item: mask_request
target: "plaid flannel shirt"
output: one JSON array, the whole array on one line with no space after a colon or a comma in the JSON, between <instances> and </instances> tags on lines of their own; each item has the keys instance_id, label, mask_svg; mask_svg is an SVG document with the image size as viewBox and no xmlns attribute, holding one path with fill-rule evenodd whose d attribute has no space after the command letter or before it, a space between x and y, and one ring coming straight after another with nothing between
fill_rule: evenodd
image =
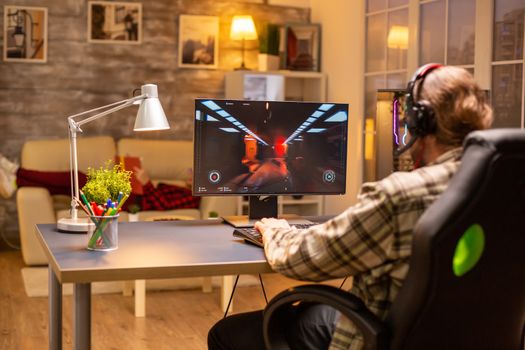
<instances>
[{"instance_id":1,"label":"plaid flannel shirt","mask_svg":"<svg viewBox=\"0 0 525 350\"><path fill-rule=\"evenodd\" d=\"M434 163L410 172L397 172L378 182L363 184L356 204L325 223L304 230L292 229L269 229L264 236L265 253L268 261L274 270L296 279L314 281L320 281L354 275L351 292L361 298L370 310L380 318L384 319L406 276L411 253L412 233L414 226L426 208L432 204L446 188L449 181L458 168L462 148L456 148L440 156ZM361 349L363 345L362 337L352 323L341 316L332 338L330 349Z\"/></svg>"},{"instance_id":2,"label":"plaid flannel shirt","mask_svg":"<svg viewBox=\"0 0 525 350\"><path fill-rule=\"evenodd\" d=\"M187 208L199 208L200 201L200 197L193 197L190 189L172 185L161 183L155 188L151 182L149 182L143 186L143 194L141 200L141 210L163 210Z\"/></svg>"}]
</instances>

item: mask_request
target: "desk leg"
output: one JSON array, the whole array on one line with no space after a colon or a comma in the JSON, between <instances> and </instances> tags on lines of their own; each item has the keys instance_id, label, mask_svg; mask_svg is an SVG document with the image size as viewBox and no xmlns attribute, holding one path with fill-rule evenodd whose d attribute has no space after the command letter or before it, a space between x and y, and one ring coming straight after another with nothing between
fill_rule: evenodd
<instances>
[{"instance_id":1,"label":"desk leg","mask_svg":"<svg viewBox=\"0 0 525 350\"><path fill-rule=\"evenodd\" d=\"M74 332L73 336L74 340L74 350L89 350L91 346L91 283L74 283Z\"/></svg>"},{"instance_id":2,"label":"desk leg","mask_svg":"<svg viewBox=\"0 0 525 350\"><path fill-rule=\"evenodd\" d=\"M146 281L144 280L135 280L135 317L145 317L146 306L146 302L145 298L146 294Z\"/></svg>"},{"instance_id":3,"label":"desk leg","mask_svg":"<svg viewBox=\"0 0 525 350\"><path fill-rule=\"evenodd\" d=\"M48 267L49 275L48 287L49 297L49 350L62 350L62 286L51 267Z\"/></svg>"},{"instance_id":4,"label":"desk leg","mask_svg":"<svg viewBox=\"0 0 525 350\"><path fill-rule=\"evenodd\" d=\"M233 280L234 276L229 275L227 276L223 276L222 279L222 283L220 297L220 306L222 311L225 312L227 308L229 300L233 291ZM230 306L230 311L234 310L233 309L233 300Z\"/></svg>"}]
</instances>

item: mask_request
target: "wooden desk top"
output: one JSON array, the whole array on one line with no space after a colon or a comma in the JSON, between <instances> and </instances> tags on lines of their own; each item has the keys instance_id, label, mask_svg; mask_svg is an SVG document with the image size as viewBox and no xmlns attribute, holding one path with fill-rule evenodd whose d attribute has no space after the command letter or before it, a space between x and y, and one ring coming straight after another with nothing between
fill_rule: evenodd
<instances>
[{"instance_id":1,"label":"wooden desk top","mask_svg":"<svg viewBox=\"0 0 525 350\"><path fill-rule=\"evenodd\" d=\"M36 226L36 234L43 247L52 268L61 283L83 283L99 281L145 279L199 276L249 274L272 272L261 248L249 244L232 236L233 227L224 224L219 220L198 220L194 221L172 221L119 223L119 241L117 250L106 252L87 251L87 234L71 234L58 232L55 224L40 224Z\"/></svg>"}]
</instances>

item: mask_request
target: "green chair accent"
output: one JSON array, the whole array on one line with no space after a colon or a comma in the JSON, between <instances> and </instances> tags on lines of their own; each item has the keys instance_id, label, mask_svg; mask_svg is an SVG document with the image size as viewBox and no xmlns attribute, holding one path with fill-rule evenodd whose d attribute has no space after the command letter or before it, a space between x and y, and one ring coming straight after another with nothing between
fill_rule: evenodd
<instances>
[{"instance_id":1,"label":"green chair accent","mask_svg":"<svg viewBox=\"0 0 525 350\"><path fill-rule=\"evenodd\" d=\"M461 277L473 268L474 268L481 257L483 253L485 245L485 237L483 228L478 224L472 224L465 232L459 240L456 246L453 258L453 269L454 273L457 277Z\"/></svg>"}]
</instances>

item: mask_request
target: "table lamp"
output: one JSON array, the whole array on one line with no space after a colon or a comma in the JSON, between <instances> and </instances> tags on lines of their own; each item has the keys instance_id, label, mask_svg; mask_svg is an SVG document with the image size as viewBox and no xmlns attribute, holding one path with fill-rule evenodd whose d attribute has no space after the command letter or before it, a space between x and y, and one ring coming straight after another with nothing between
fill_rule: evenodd
<instances>
[{"instance_id":1,"label":"table lamp","mask_svg":"<svg viewBox=\"0 0 525 350\"><path fill-rule=\"evenodd\" d=\"M233 17L232 22L230 33L230 40L242 40L242 61L241 66L236 70L246 70L244 53L245 51L245 40L255 40L258 38L252 16L248 15L238 15Z\"/></svg>"},{"instance_id":2,"label":"table lamp","mask_svg":"<svg viewBox=\"0 0 525 350\"><path fill-rule=\"evenodd\" d=\"M128 99L73 115L68 117L68 124L70 140L70 170L72 174L71 191L72 195L71 206L71 217L58 220L57 225L58 230L68 232L87 232L90 224L88 218L78 218L77 204L75 198L80 199L79 193L77 149L77 133L82 132L81 126L92 121L108 115L117 111L135 104L140 104L134 126L134 131L143 131L162 130L169 129L169 124L159 100L157 86L153 84L146 84L141 86L141 94ZM81 120L76 120L76 118L90 114L92 115Z\"/></svg>"}]
</instances>

